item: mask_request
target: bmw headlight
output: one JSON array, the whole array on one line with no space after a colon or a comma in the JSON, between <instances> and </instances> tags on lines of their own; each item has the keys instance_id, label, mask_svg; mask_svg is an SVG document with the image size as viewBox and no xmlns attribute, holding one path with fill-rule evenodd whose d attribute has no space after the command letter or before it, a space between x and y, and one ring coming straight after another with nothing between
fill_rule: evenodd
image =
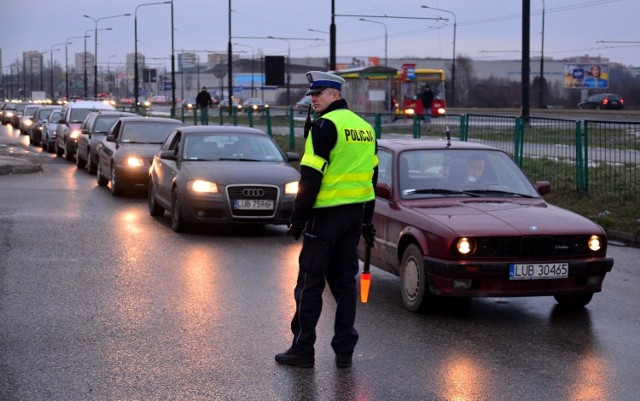
<instances>
[{"instance_id":1,"label":"bmw headlight","mask_svg":"<svg viewBox=\"0 0 640 401\"><path fill-rule=\"evenodd\" d=\"M602 244L601 239L598 235L591 235L588 241L588 245L589 249L595 252L600 250L602 248Z\"/></svg>"},{"instance_id":2,"label":"bmw headlight","mask_svg":"<svg viewBox=\"0 0 640 401\"><path fill-rule=\"evenodd\" d=\"M203 180L195 180L191 181L189 186L192 191L199 193L218 193L218 188L216 183Z\"/></svg>"},{"instance_id":3,"label":"bmw headlight","mask_svg":"<svg viewBox=\"0 0 640 401\"><path fill-rule=\"evenodd\" d=\"M463 237L458 239L455 245L456 247L457 252L461 254L462 255L467 255L471 254L474 250L475 246L473 240L469 238Z\"/></svg>"},{"instance_id":4,"label":"bmw headlight","mask_svg":"<svg viewBox=\"0 0 640 401\"><path fill-rule=\"evenodd\" d=\"M126 166L134 168L136 168L144 166L144 160L138 157L134 156L131 156L126 159Z\"/></svg>"},{"instance_id":5,"label":"bmw headlight","mask_svg":"<svg viewBox=\"0 0 640 401\"><path fill-rule=\"evenodd\" d=\"M298 191L298 181L294 181L296 182L291 182L286 184L285 187L285 194L288 195L296 195Z\"/></svg>"}]
</instances>

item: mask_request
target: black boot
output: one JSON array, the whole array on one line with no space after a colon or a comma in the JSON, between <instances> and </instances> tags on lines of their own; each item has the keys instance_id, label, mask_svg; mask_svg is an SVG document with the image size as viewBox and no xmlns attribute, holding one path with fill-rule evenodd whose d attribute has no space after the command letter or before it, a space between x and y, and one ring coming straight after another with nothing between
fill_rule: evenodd
<instances>
[{"instance_id":1,"label":"black boot","mask_svg":"<svg viewBox=\"0 0 640 401\"><path fill-rule=\"evenodd\" d=\"M352 365L352 355L350 354L336 354L335 361L336 361L336 365L338 368L342 368L349 367Z\"/></svg>"},{"instance_id":2,"label":"black boot","mask_svg":"<svg viewBox=\"0 0 640 401\"><path fill-rule=\"evenodd\" d=\"M297 355L294 350L291 348L286 351L287 352L280 353L275 356L275 361L280 364L283 365L293 366L305 368L312 368L314 365L314 356L305 356Z\"/></svg>"}]
</instances>

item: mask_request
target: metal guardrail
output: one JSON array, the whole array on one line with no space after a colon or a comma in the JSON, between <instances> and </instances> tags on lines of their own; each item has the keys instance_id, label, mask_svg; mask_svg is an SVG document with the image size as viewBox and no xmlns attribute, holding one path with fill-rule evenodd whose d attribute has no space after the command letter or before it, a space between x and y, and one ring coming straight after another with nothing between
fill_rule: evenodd
<instances>
[{"instance_id":1,"label":"metal guardrail","mask_svg":"<svg viewBox=\"0 0 640 401\"><path fill-rule=\"evenodd\" d=\"M640 194L640 122L598 121L540 117L531 117L526 121L519 117L479 114L449 114L443 117L433 118L430 123L426 123L416 116L406 118L391 114L359 114L374 126L378 138L417 138L444 139L448 129L452 138L486 144L500 149L510 154L532 181L549 180L555 190L585 192L597 198L635 201ZM209 113L209 123L221 125L246 125L262 129L270 135L288 135L290 150L302 141L305 113L296 113L292 107L286 108L275 107L258 114L223 109L213 110ZM197 110L192 110L193 116L182 114L184 123L199 123Z\"/></svg>"}]
</instances>

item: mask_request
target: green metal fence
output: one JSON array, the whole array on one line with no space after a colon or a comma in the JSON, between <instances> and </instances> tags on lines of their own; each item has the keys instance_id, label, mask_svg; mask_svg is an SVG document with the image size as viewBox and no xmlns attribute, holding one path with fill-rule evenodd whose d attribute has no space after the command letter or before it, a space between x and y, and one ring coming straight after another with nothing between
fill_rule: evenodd
<instances>
[{"instance_id":1,"label":"green metal fence","mask_svg":"<svg viewBox=\"0 0 640 401\"><path fill-rule=\"evenodd\" d=\"M532 181L549 180L554 190L587 192L597 198L635 201L640 193L640 122L596 121L591 120L579 121L567 119L531 117L525 122L521 117L473 114L454 114L432 119L430 124L415 116L406 118L388 114L361 114L374 128L378 138L402 138L445 139L448 131L453 139L482 143L501 149L510 154ZM246 125L259 128L272 135L289 135L289 150L295 149L303 140L303 127L306 114L297 114L290 108L278 108L258 114L224 110L209 113L210 124L229 125ZM183 121L200 123L195 110L192 117L183 115Z\"/></svg>"}]
</instances>

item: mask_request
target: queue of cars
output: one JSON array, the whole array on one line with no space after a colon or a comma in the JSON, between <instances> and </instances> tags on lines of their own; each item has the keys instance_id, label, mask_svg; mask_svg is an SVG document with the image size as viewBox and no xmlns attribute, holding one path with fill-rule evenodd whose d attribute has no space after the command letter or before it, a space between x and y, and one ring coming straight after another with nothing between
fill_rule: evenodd
<instances>
[{"instance_id":1,"label":"queue of cars","mask_svg":"<svg viewBox=\"0 0 640 401\"><path fill-rule=\"evenodd\" d=\"M546 203L542 197L551 190L547 181L531 183L506 152L493 147L460 141L447 141L396 139L378 141L378 181L375 188L376 204L373 222L377 230L374 247L368 252L362 240L357 251L362 260L369 254L371 264L400 277L400 297L406 309L417 312L429 309L440 298L552 296L562 307L580 307L588 304L596 293L601 291L605 276L612 269L613 260L607 257L607 238L604 229L586 218ZM184 232L196 225L208 224L217 227L227 224L287 224L292 212L300 174L291 164L301 159L298 154L282 151L268 134L254 128L229 126L186 126L180 121L167 118L143 117L96 107L87 114L77 137L69 135L65 146L76 159L76 165L92 173L93 159L98 186L110 186L111 195L120 195L131 188L146 191L149 215L159 219L168 213L173 231ZM75 119L63 116L71 109L91 108L92 104L86 103L65 109L52 110L41 138L42 147L51 148L62 126ZM57 120L55 130L47 126Z\"/></svg>"},{"instance_id":2,"label":"queue of cars","mask_svg":"<svg viewBox=\"0 0 640 401\"><path fill-rule=\"evenodd\" d=\"M98 185L105 186L110 182L111 193L117 196L129 189L147 189L149 168L153 156L159 149L169 134L178 127L184 125L181 121L173 119L156 117L136 117L121 117L116 120L106 136L96 147L97 159L96 177Z\"/></svg>"}]
</instances>

